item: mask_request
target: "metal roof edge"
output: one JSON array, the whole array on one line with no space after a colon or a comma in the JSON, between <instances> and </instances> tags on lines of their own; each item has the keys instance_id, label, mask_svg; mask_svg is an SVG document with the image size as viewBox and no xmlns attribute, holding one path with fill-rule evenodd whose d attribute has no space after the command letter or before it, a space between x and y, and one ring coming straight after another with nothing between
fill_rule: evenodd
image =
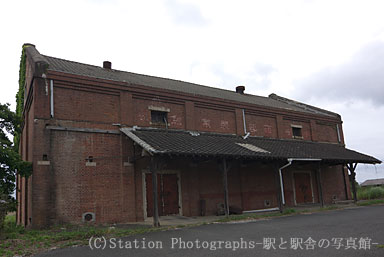
<instances>
[{"instance_id":1,"label":"metal roof edge","mask_svg":"<svg viewBox=\"0 0 384 257\"><path fill-rule=\"evenodd\" d=\"M135 131L135 128L121 128L120 131L122 132L131 139L142 147L149 153L152 155L155 154L163 153L163 151L159 151L157 150L146 142L141 139L132 132L133 131Z\"/></svg>"}]
</instances>

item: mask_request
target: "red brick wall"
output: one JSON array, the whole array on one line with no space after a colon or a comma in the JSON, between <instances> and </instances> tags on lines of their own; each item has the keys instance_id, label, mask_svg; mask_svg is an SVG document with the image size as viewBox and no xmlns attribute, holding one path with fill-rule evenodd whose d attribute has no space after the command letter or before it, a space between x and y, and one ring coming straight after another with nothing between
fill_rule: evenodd
<instances>
[{"instance_id":1,"label":"red brick wall","mask_svg":"<svg viewBox=\"0 0 384 257\"><path fill-rule=\"evenodd\" d=\"M283 119L282 125L283 133L283 138L287 139L291 139L293 138L292 131L292 125L301 126L302 126L302 136L304 140L311 140L311 134L310 123L308 122L299 121L293 120L286 118L287 119Z\"/></svg>"},{"instance_id":2,"label":"red brick wall","mask_svg":"<svg viewBox=\"0 0 384 257\"><path fill-rule=\"evenodd\" d=\"M336 166L322 167L321 172L321 176L323 188L324 202L327 204L331 204L333 201L334 196L336 200L346 200L346 196L343 176L342 167L338 165L339 166ZM347 187L347 191L349 188L349 182L350 181L346 180Z\"/></svg>"},{"instance_id":3,"label":"red brick wall","mask_svg":"<svg viewBox=\"0 0 384 257\"><path fill-rule=\"evenodd\" d=\"M325 142L330 142L337 143L338 141L337 131L336 124L318 123L316 124L318 139L318 141Z\"/></svg>"},{"instance_id":4,"label":"red brick wall","mask_svg":"<svg viewBox=\"0 0 384 257\"><path fill-rule=\"evenodd\" d=\"M231 111L214 109L198 107L195 107L195 129L201 131L214 132L225 133L236 134L236 124L235 115L234 111Z\"/></svg>"},{"instance_id":5,"label":"red brick wall","mask_svg":"<svg viewBox=\"0 0 384 257\"><path fill-rule=\"evenodd\" d=\"M201 214L199 187L199 177L200 175L196 166L191 167L189 163L189 165L185 165L187 168L182 171L181 178L181 183L183 202L183 214L187 216L200 216Z\"/></svg>"},{"instance_id":6,"label":"red brick wall","mask_svg":"<svg viewBox=\"0 0 384 257\"><path fill-rule=\"evenodd\" d=\"M52 170L50 165L42 165L39 162L43 161L43 155L47 155L47 159L50 160L52 156L53 152L51 154L50 143L50 130L45 129L46 121L37 118L34 122L34 132L33 136L35 140L33 144L33 166L32 181L31 185L32 189L31 196L32 210L29 214L32 221L33 226L37 227L44 226L52 222L50 220L52 208L52 204L54 201L52 189L54 187Z\"/></svg>"},{"instance_id":7,"label":"red brick wall","mask_svg":"<svg viewBox=\"0 0 384 257\"><path fill-rule=\"evenodd\" d=\"M217 211L217 204L224 203L223 199L224 195L222 179L222 174L218 168L218 167L213 164L209 165L201 165L204 167L199 168L198 177L199 175L199 184L198 188L199 192L199 200L205 200L206 204L206 215L215 215Z\"/></svg>"},{"instance_id":8,"label":"red brick wall","mask_svg":"<svg viewBox=\"0 0 384 257\"><path fill-rule=\"evenodd\" d=\"M173 94L169 93L164 96L157 94L134 94L120 93L115 90L106 92L98 90L93 91L81 84L70 84L55 80L54 89L54 99L55 118L61 120L86 121L93 123L106 124L118 123L135 125L144 127L152 126L149 107L162 107L169 110L168 117L169 128L178 129L188 129L221 133L244 134L241 111L240 109L238 120L236 120L235 109L237 105L230 107L209 101L209 104L200 104L189 100L169 98ZM295 113L296 116L286 115L281 111L280 117L275 111L258 111L254 106L245 108L247 131L256 136L292 139L292 125L298 125L302 126L303 139L337 143L336 122L327 122L319 121L312 123L310 117L303 118L306 114ZM105 88L111 85L105 84ZM133 101L129 104L125 101Z\"/></svg>"},{"instance_id":9,"label":"red brick wall","mask_svg":"<svg viewBox=\"0 0 384 257\"><path fill-rule=\"evenodd\" d=\"M260 164L256 165L255 164L244 167L240 167L239 171L241 178L241 182L243 205L243 210L250 210L270 208L279 206L278 205L277 197L278 191L276 180L276 172L273 166L269 165ZM265 206L265 201L270 201L270 206Z\"/></svg>"},{"instance_id":10,"label":"red brick wall","mask_svg":"<svg viewBox=\"0 0 384 257\"><path fill-rule=\"evenodd\" d=\"M92 212L96 214L96 221L99 223L112 223L119 222L136 221L135 199L134 188L134 172L133 167L124 167L121 155L121 136L98 133L64 132L62 131L52 131L52 151L55 153L52 157L52 167L54 174L54 181L55 213L55 221L60 222L80 223L84 212ZM93 156L96 166L86 166L86 160L89 156Z\"/></svg>"},{"instance_id":11,"label":"red brick wall","mask_svg":"<svg viewBox=\"0 0 384 257\"><path fill-rule=\"evenodd\" d=\"M105 123L119 123L119 96L105 93L88 91L76 90L60 87L56 84L54 87L54 104L55 118L58 119L81 121L89 121Z\"/></svg>"},{"instance_id":12,"label":"red brick wall","mask_svg":"<svg viewBox=\"0 0 384 257\"><path fill-rule=\"evenodd\" d=\"M248 114L246 114L245 120L246 118L247 131L251 133L251 136L257 136L273 138L278 138L277 131L276 122L276 118L274 117L266 117Z\"/></svg>"},{"instance_id":13,"label":"red brick wall","mask_svg":"<svg viewBox=\"0 0 384 257\"><path fill-rule=\"evenodd\" d=\"M167 113L169 128L174 129L185 129L185 108L183 104L178 104L166 102L163 100L156 98L152 100L146 99L142 99L134 98L133 102L134 124L138 126L148 127L155 125L151 123L151 112L150 108L154 109L155 108L162 108L171 110Z\"/></svg>"}]
</instances>

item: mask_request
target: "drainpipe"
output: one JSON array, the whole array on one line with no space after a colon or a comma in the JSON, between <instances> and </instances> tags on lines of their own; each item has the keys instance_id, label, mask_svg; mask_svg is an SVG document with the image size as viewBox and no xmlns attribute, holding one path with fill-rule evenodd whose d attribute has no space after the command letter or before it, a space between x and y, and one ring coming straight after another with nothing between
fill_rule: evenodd
<instances>
[{"instance_id":1,"label":"drainpipe","mask_svg":"<svg viewBox=\"0 0 384 257\"><path fill-rule=\"evenodd\" d=\"M54 102L53 93L53 80L50 80L50 115L52 119L54 116L54 104L53 100Z\"/></svg>"},{"instance_id":2,"label":"drainpipe","mask_svg":"<svg viewBox=\"0 0 384 257\"><path fill-rule=\"evenodd\" d=\"M247 133L246 126L245 113L244 109L242 109L243 120L244 132L245 136Z\"/></svg>"},{"instance_id":3,"label":"drainpipe","mask_svg":"<svg viewBox=\"0 0 384 257\"><path fill-rule=\"evenodd\" d=\"M292 159L287 159L288 161L288 163L283 166L279 168L279 172L280 184L281 194L282 204L285 205L285 202L284 189L282 175L282 169L283 169L291 165L292 163Z\"/></svg>"},{"instance_id":4,"label":"drainpipe","mask_svg":"<svg viewBox=\"0 0 384 257\"><path fill-rule=\"evenodd\" d=\"M341 138L339 124L336 124L337 134L338 143L341 143Z\"/></svg>"}]
</instances>

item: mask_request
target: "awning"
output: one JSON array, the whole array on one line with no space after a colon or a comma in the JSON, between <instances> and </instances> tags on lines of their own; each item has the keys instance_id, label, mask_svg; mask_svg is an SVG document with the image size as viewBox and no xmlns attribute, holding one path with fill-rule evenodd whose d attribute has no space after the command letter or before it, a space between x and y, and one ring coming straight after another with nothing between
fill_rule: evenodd
<instances>
[{"instance_id":1,"label":"awning","mask_svg":"<svg viewBox=\"0 0 384 257\"><path fill-rule=\"evenodd\" d=\"M274 139L250 136L244 139L243 136L203 132L196 132L180 130L170 130L150 128L121 128L120 130L126 135L152 155L189 156L212 157L222 157L236 159L273 160L302 159L320 159L324 162L339 163L371 163L369 164L381 163L381 161L371 156L360 153L346 148L338 144L330 143L323 143L300 140L290 140Z\"/></svg>"}]
</instances>

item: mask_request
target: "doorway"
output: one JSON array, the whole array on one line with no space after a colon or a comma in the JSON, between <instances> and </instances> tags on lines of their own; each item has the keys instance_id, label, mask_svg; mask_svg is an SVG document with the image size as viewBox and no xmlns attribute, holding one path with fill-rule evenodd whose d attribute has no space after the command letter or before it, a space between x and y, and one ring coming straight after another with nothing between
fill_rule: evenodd
<instances>
[{"instance_id":1,"label":"doorway","mask_svg":"<svg viewBox=\"0 0 384 257\"><path fill-rule=\"evenodd\" d=\"M179 183L177 174L157 174L158 190L158 204L159 216L164 216L171 215L180 214L179 197ZM146 211L147 217L153 217L153 197L152 178L152 174L146 172L145 176L146 196Z\"/></svg>"},{"instance_id":2,"label":"doorway","mask_svg":"<svg viewBox=\"0 0 384 257\"><path fill-rule=\"evenodd\" d=\"M313 190L312 185L311 176L310 172L298 172L293 174L294 185L295 201L296 204L300 204L313 203L314 201Z\"/></svg>"}]
</instances>

